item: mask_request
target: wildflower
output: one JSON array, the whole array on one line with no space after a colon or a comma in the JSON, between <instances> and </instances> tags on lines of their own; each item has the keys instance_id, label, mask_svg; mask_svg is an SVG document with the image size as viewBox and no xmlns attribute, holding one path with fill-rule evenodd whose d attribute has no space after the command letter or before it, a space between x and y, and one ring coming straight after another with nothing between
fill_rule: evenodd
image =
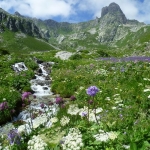
<instances>
[{"instance_id":1,"label":"wildflower","mask_svg":"<svg viewBox=\"0 0 150 150\"><path fill-rule=\"evenodd\" d=\"M88 103L92 105L93 104L93 100L89 100Z\"/></svg>"},{"instance_id":2,"label":"wildflower","mask_svg":"<svg viewBox=\"0 0 150 150\"><path fill-rule=\"evenodd\" d=\"M80 109L79 109L77 104L71 104L73 105L69 105L69 107L67 113L71 115L77 115L79 113Z\"/></svg>"},{"instance_id":3,"label":"wildflower","mask_svg":"<svg viewBox=\"0 0 150 150\"><path fill-rule=\"evenodd\" d=\"M53 123L56 123L58 120L58 118L56 117L54 117L49 120Z\"/></svg>"},{"instance_id":4,"label":"wildflower","mask_svg":"<svg viewBox=\"0 0 150 150\"><path fill-rule=\"evenodd\" d=\"M0 103L0 111L3 110L7 109L8 107L8 103L7 102L4 102Z\"/></svg>"},{"instance_id":5,"label":"wildflower","mask_svg":"<svg viewBox=\"0 0 150 150\"><path fill-rule=\"evenodd\" d=\"M48 105L52 106L53 104L54 106L54 103L50 101L49 103L48 101Z\"/></svg>"},{"instance_id":6,"label":"wildflower","mask_svg":"<svg viewBox=\"0 0 150 150\"><path fill-rule=\"evenodd\" d=\"M71 101L75 101L76 99L76 97L72 95L70 98Z\"/></svg>"},{"instance_id":7,"label":"wildflower","mask_svg":"<svg viewBox=\"0 0 150 150\"><path fill-rule=\"evenodd\" d=\"M116 107L112 107L112 109L116 109Z\"/></svg>"},{"instance_id":8,"label":"wildflower","mask_svg":"<svg viewBox=\"0 0 150 150\"><path fill-rule=\"evenodd\" d=\"M100 133L93 136L97 141L107 142L109 139L109 137L107 133L102 130L99 130Z\"/></svg>"},{"instance_id":9,"label":"wildflower","mask_svg":"<svg viewBox=\"0 0 150 150\"><path fill-rule=\"evenodd\" d=\"M27 105L23 103L22 106L23 107L25 107Z\"/></svg>"},{"instance_id":10,"label":"wildflower","mask_svg":"<svg viewBox=\"0 0 150 150\"><path fill-rule=\"evenodd\" d=\"M13 110L12 108L11 113L13 113L14 115L15 111L14 108Z\"/></svg>"},{"instance_id":11,"label":"wildflower","mask_svg":"<svg viewBox=\"0 0 150 150\"><path fill-rule=\"evenodd\" d=\"M57 97L55 102L57 103L55 104L59 104L59 105L63 103L64 102L62 97Z\"/></svg>"},{"instance_id":12,"label":"wildflower","mask_svg":"<svg viewBox=\"0 0 150 150\"><path fill-rule=\"evenodd\" d=\"M147 97L150 98L150 95Z\"/></svg>"},{"instance_id":13,"label":"wildflower","mask_svg":"<svg viewBox=\"0 0 150 150\"><path fill-rule=\"evenodd\" d=\"M22 100L26 100L24 99L29 98L29 95L31 95L31 92L24 92L22 95Z\"/></svg>"},{"instance_id":14,"label":"wildflower","mask_svg":"<svg viewBox=\"0 0 150 150\"><path fill-rule=\"evenodd\" d=\"M36 149L41 150L45 150L45 149L47 146L47 144L41 139L39 135L37 136L34 135L31 140L28 141L28 150L38 150Z\"/></svg>"},{"instance_id":15,"label":"wildflower","mask_svg":"<svg viewBox=\"0 0 150 150\"><path fill-rule=\"evenodd\" d=\"M150 89L144 89L144 92L149 92L150 90Z\"/></svg>"},{"instance_id":16,"label":"wildflower","mask_svg":"<svg viewBox=\"0 0 150 150\"><path fill-rule=\"evenodd\" d=\"M40 106L42 109L45 108L44 103L41 103Z\"/></svg>"},{"instance_id":17,"label":"wildflower","mask_svg":"<svg viewBox=\"0 0 150 150\"><path fill-rule=\"evenodd\" d=\"M63 150L68 150L66 149L71 150L78 150L82 149L83 145L82 139L82 135L80 131L78 130L80 129L74 128L70 128L69 131L68 135L65 137L64 137L62 141L64 142L61 143Z\"/></svg>"},{"instance_id":18,"label":"wildflower","mask_svg":"<svg viewBox=\"0 0 150 150\"><path fill-rule=\"evenodd\" d=\"M11 132L8 133L8 139L11 145L14 144L15 144L19 145L21 141L21 136L19 134L17 129L13 129L9 131Z\"/></svg>"},{"instance_id":19,"label":"wildflower","mask_svg":"<svg viewBox=\"0 0 150 150\"><path fill-rule=\"evenodd\" d=\"M109 139L113 140L117 138L119 133L111 131L112 132L108 132Z\"/></svg>"},{"instance_id":20,"label":"wildflower","mask_svg":"<svg viewBox=\"0 0 150 150\"><path fill-rule=\"evenodd\" d=\"M86 88L86 93L91 96L95 96L99 90L96 86L90 86L87 90Z\"/></svg>"},{"instance_id":21,"label":"wildflower","mask_svg":"<svg viewBox=\"0 0 150 150\"><path fill-rule=\"evenodd\" d=\"M87 112L82 112L82 116L85 117L87 116Z\"/></svg>"},{"instance_id":22,"label":"wildflower","mask_svg":"<svg viewBox=\"0 0 150 150\"><path fill-rule=\"evenodd\" d=\"M60 121L60 123L63 127L64 126L69 123L70 119L69 117L63 116Z\"/></svg>"}]
</instances>

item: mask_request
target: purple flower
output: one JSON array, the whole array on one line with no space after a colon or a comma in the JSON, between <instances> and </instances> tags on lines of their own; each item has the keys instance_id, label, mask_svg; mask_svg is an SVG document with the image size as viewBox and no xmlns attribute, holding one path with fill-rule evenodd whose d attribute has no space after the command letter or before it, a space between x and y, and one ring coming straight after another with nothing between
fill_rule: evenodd
<instances>
[{"instance_id":1,"label":"purple flower","mask_svg":"<svg viewBox=\"0 0 150 150\"><path fill-rule=\"evenodd\" d=\"M11 111L11 113L15 114L13 113L17 112L13 109Z\"/></svg>"},{"instance_id":2,"label":"purple flower","mask_svg":"<svg viewBox=\"0 0 150 150\"><path fill-rule=\"evenodd\" d=\"M49 105L51 106L55 104L53 102L49 101L48 104Z\"/></svg>"},{"instance_id":3,"label":"purple flower","mask_svg":"<svg viewBox=\"0 0 150 150\"><path fill-rule=\"evenodd\" d=\"M59 104L59 105L63 103L64 102L62 97L57 97L55 102L57 103L55 104Z\"/></svg>"},{"instance_id":4,"label":"purple flower","mask_svg":"<svg viewBox=\"0 0 150 150\"><path fill-rule=\"evenodd\" d=\"M70 98L71 101L75 101L76 99L76 97L72 95Z\"/></svg>"},{"instance_id":5,"label":"purple flower","mask_svg":"<svg viewBox=\"0 0 150 150\"><path fill-rule=\"evenodd\" d=\"M86 88L86 93L91 96L95 96L99 90L96 86L90 86L87 90Z\"/></svg>"},{"instance_id":6,"label":"purple flower","mask_svg":"<svg viewBox=\"0 0 150 150\"><path fill-rule=\"evenodd\" d=\"M82 112L82 116L85 117L87 116L87 112Z\"/></svg>"},{"instance_id":7,"label":"purple flower","mask_svg":"<svg viewBox=\"0 0 150 150\"><path fill-rule=\"evenodd\" d=\"M93 104L93 100L89 100L88 103L92 105Z\"/></svg>"},{"instance_id":8,"label":"purple flower","mask_svg":"<svg viewBox=\"0 0 150 150\"><path fill-rule=\"evenodd\" d=\"M8 108L8 103L7 102L3 102L1 103L0 104L0 110L4 110Z\"/></svg>"},{"instance_id":9,"label":"purple flower","mask_svg":"<svg viewBox=\"0 0 150 150\"><path fill-rule=\"evenodd\" d=\"M29 95L31 95L31 92L24 92L22 95L22 100L26 100L24 99L29 98Z\"/></svg>"},{"instance_id":10,"label":"purple flower","mask_svg":"<svg viewBox=\"0 0 150 150\"><path fill-rule=\"evenodd\" d=\"M9 131L11 132L8 133L8 136L7 136L10 143L11 144L15 144L19 145L21 142L21 136L19 134L17 129L13 129Z\"/></svg>"},{"instance_id":11,"label":"purple flower","mask_svg":"<svg viewBox=\"0 0 150 150\"><path fill-rule=\"evenodd\" d=\"M44 107L44 103L41 103L40 106L43 110Z\"/></svg>"},{"instance_id":12,"label":"purple flower","mask_svg":"<svg viewBox=\"0 0 150 150\"><path fill-rule=\"evenodd\" d=\"M25 107L25 104L23 102L22 107Z\"/></svg>"}]
</instances>

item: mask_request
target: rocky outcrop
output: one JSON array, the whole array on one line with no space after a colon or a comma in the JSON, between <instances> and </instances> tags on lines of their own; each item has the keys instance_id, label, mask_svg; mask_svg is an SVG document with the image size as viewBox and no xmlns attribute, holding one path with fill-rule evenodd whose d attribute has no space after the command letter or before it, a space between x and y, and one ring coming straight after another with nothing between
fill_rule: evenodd
<instances>
[{"instance_id":1,"label":"rocky outcrop","mask_svg":"<svg viewBox=\"0 0 150 150\"><path fill-rule=\"evenodd\" d=\"M102 9L101 14L101 18L102 18L106 15L110 15L115 16L116 21L120 21L118 22L125 24L127 22L127 18L126 17L122 11L119 5L113 2L114 3L111 3L107 8L107 6L103 8Z\"/></svg>"},{"instance_id":2,"label":"rocky outcrop","mask_svg":"<svg viewBox=\"0 0 150 150\"><path fill-rule=\"evenodd\" d=\"M15 15L11 15L6 12L2 9L0 9L0 32L4 31L4 28L7 28L11 31L15 32L20 31L26 34L33 36L38 37L40 38L41 36L39 28L30 20L28 20L24 18L22 18L20 14L17 12L16 11Z\"/></svg>"}]
</instances>

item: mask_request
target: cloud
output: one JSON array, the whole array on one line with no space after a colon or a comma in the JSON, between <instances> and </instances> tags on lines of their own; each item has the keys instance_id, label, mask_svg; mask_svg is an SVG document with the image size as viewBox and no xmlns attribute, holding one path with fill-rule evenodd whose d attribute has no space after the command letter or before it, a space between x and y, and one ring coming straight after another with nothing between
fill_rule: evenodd
<instances>
[{"instance_id":1,"label":"cloud","mask_svg":"<svg viewBox=\"0 0 150 150\"><path fill-rule=\"evenodd\" d=\"M99 17L101 16L101 9L106 6L107 6L112 2L116 2L121 8L124 13L128 19L135 19L143 22L150 23L150 18L149 20L150 12L149 10L150 6L150 1L148 0L97 0L0 0L0 7L9 12L13 13L17 11L23 15L44 19L51 19L59 17L59 19L67 21L72 20L72 22L80 21L82 20L86 20L86 18L94 19L96 16ZM74 20L78 18L80 20Z\"/></svg>"},{"instance_id":2,"label":"cloud","mask_svg":"<svg viewBox=\"0 0 150 150\"><path fill-rule=\"evenodd\" d=\"M67 17L75 12L73 12L73 9L71 9L71 4L64 0L2 0L4 1L0 1L0 7L7 11L12 10L13 10L17 11L23 15L32 16L30 17L45 18L49 18L57 16Z\"/></svg>"}]
</instances>

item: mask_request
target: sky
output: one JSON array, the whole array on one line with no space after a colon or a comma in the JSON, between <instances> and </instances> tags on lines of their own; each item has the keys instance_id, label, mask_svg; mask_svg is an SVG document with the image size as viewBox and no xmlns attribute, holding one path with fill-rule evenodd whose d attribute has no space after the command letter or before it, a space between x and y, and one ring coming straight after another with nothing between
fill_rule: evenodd
<instances>
[{"instance_id":1,"label":"sky","mask_svg":"<svg viewBox=\"0 0 150 150\"><path fill-rule=\"evenodd\" d=\"M147 24L150 24L150 0L0 0L0 8L1 8L8 12L12 14L17 11L22 15L26 16L33 17L44 20L48 19L52 19L59 22L67 22L74 23L87 21L95 19L97 17L101 17L101 9L106 6L113 2L117 3L120 7L128 19L135 19L141 22L143 22Z\"/></svg>"}]
</instances>

